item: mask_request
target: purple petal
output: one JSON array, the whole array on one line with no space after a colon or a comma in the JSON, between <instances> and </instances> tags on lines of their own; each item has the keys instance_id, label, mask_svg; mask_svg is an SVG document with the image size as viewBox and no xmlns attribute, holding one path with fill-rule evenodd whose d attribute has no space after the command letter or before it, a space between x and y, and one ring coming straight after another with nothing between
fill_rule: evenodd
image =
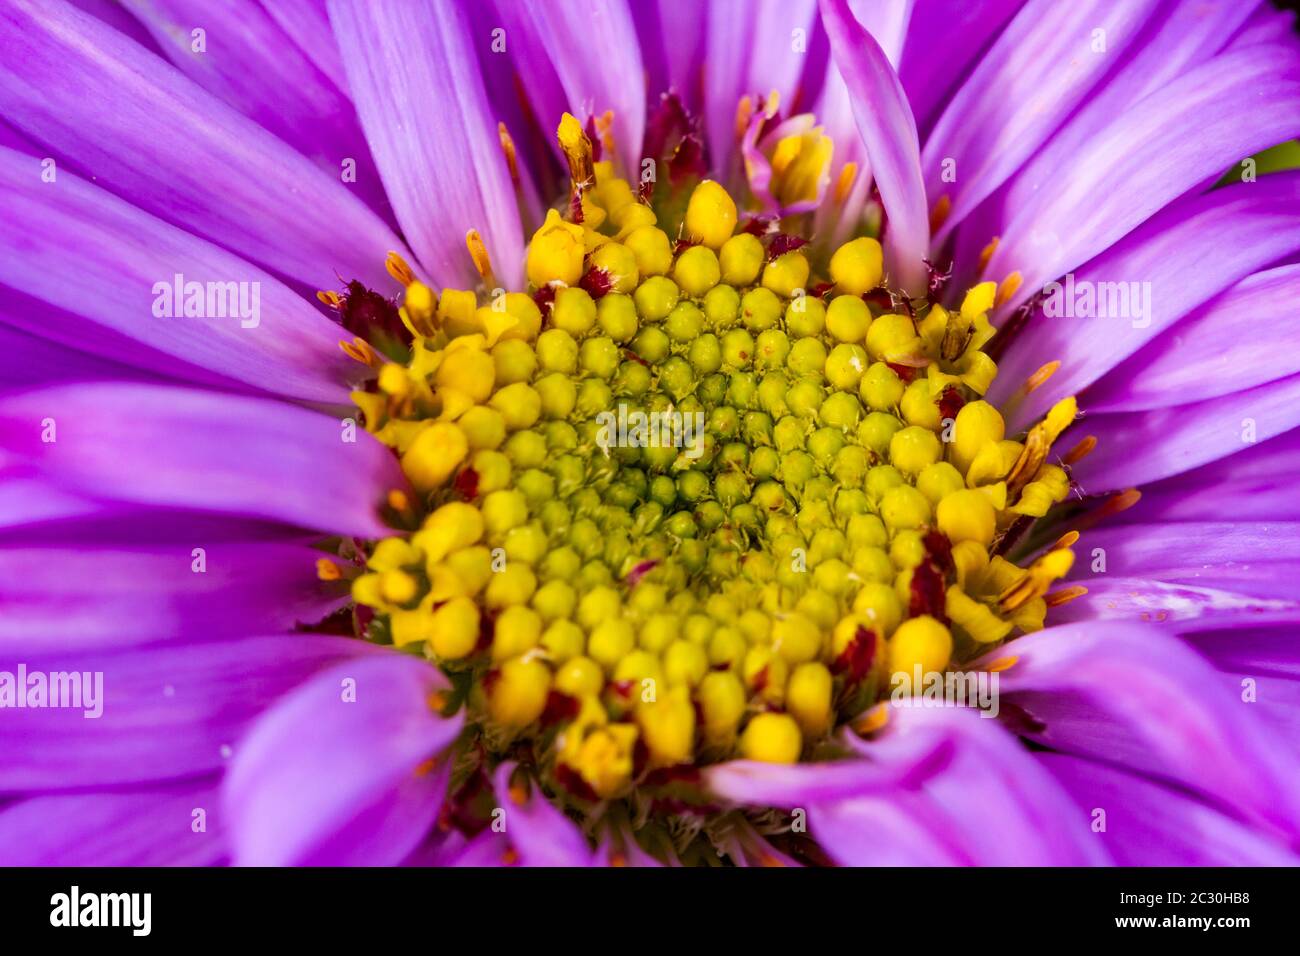
<instances>
[{"instance_id":1,"label":"purple petal","mask_svg":"<svg viewBox=\"0 0 1300 956\"><path fill-rule=\"evenodd\" d=\"M346 423L329 416L268 400L144 384L95 383L53 387L0 398L0 467L20 461L25 472L53 483L58 489L80 497L264 518L324 531L379 537L388 531L376 509L389 490L406 486L392 452L358 427L355 442L346 441ZM42 441L52 422L54 441Z\"/></svg>"},{"instance_id":2,"label":"purple petal","mask_svg":"<svg viewBox=\"0 0 1300 956\"><path fill-rule=\"evenodd\" d=\"M1300 501L1294 493L1294 475L1300 468L1300 430L1293 430L1278 437L1253 445L1235 454L1194 470L1143 488L1141 499L1136 507L1116 517L1122 521L1187 521L1220 520L1224 515L1224 502L1231 502L1231 515L1238 520L1300 520Z\"/></svg>"},{"instance_id":3,"label":"purple petal","mask_svg":"<svg viewBox=\"0 0 1300 956\"><path fill-rule=\"evenodd\" d=\"M215 5L202 0L152 0L135 8L169 60L195 82L308 157L331 177L339 177L345 159L355 162L356 180L343 180L375 209L387 206L383 189L345 85L337 85L313 62L310 46L331 47L327 20L322 33L312 38L306 49L297 45L276 19L274 3L263 5L254 0L229 0ZM201 25L212 50L193 51L191 31Z\"/></svg>"},{"instance_id":4,"label":"purple petal","mask_svg":"<svg viewBox=\"0 0 1300 956\"><path fill-rule=\"evenodd\" d=\"M0 810L0 857L7 866L207 866L224 862L225 854L217 802L217 780L215 776L158 788L110 792L36 796L16 802Z\"/></svg>"},{"instance_id":5,"label":"purple petal","mask_svg":"<svg viewBox=\"0 0 1300 956\"><path fill-rule=\"evenodd\" d=\"M757 112L770 92L777 92L782 112L789 114L801 76L809 64L807 54L795 51L792 42L793 30L804 30L809 37L815 14L814 0L718 0L709 4L704 65L705 130L712 170L724 182L740 172L736 123L738 105L742 97L749 96Z\"/></svg>"},{"instance_id":6,"label":"purple petal","mask_svg":"<svg viewBox=\"0 0 1300 956\"><path fill-rule=\"evenodd\" d=\"M651 101L671 90L679 94L690 113L700 113L700 90L704 64L704 52L707 34L708 6L704 4L682 3L677 0L655 0L630 5L640 43L648 80L647 86Z\"/></svg>"},{"instance_id":7,"label":"purple petal","mask_svg":"<svg viewBox=\"0 0 1300 956\"><path fill-rule=\"evenodd\" d=\"M425 838L440 808L447 779L424 764L443 755L461 730L462 715L444 719L431 708L430 696L451 686L438 670L425 661L395 652L337 666L296 690L261 718L238 747L224 783L223 802L237 865L390 865L398 863Z\"/></svg>"},{"instance_id":8,"label":"purple petal","mask_svg":"<svg viewBox=\"0 0 1300 956\"><path fill-rule=\"evenodd\" d=\"M1058 166L1042 173L1039 188L1010 205L1013 212L985 274L996 280L1016 269L1022 273L1023 283L1004 308L1011 309L1048 282L1102 252L1172 200L1216 176L1236 160L1287 139L1300 130L1300 56L1280 47L1277 55L1263 56L1253 49L1215 57L1129 107L1087 135Z\"/></svg>"},{"instance_id":9,"label":"purple petal","mask_svg":"<svg viewBox=\"0 0 1300 956\"><path fill-rule=\"evenodd\" d=\"M1228 0L1207 0L1203 2L1170 4L1147 24L1146 31L1103 83L1089 95L1062 128L1058 129L1010 180L966 219L971 231L959 239L972 254L996 235L1004 234L1010 217L1020 215L1023 208L1047 198L1062 184L1070 182L1064 171L1074 168L1074 158L1113 123L1126 123L1129 110L1148 95L1215 55L1249 14L1251 4ZM971 243L978 243L975 250L968 249Z\"/></svg>"},{"instance_id":10,"label":"purple petal","mask_svg":"<svg viewBox=\"0 0 1300 956\"><path fill-rule=\"evenodd\" d=\"M1294 264L1256 273L1242 280L1208 304L1181 320L1167 333L1112 370L1088 389L1082 401L1090 412L1113 412L1156 408L1180 403L1185 397L1210 398L1245 390L1295 373L1298 363L1289 348L1278 348L1278 340L1300 340L1300 265ZM1259 316L1268 316L1269 335L1258 334Z\"/></svg>"},{"instance_id":11,"label":"purple petal","mask_svg":"<svg viewBox=\"0 0 1300 956\"><path fill-rule=\"evenodd\" d=\"M0 646L5 654L37 653L54 645L65 649L119 646L190 637L214 638L266 631L292 631L300 624L315 624L349 601L346 585L328 585L316 579L316 562L323 553L305 546L267 542L223 542L197 539L177 546L103 545L87 541L71 547L0 547L0 603L6 610L0 618Z\"/></svg>"},{"instance_id":12,"label":"purple petal","mask_svg":"<svg viewBox=\"0 0 1300 956\"><path fill-rule=\"evenodd\" d=\"M898 77L880 46L854 18L845 0L821 0L821 12L836 63L852 98L855 115L888 220L884 240L892 284L912 292L919 292L927 282L924 262L929 241L928 211L922 178L916 126Z\"/></svg>"},{"instance_id":13,"label":"purple petal","mask_svg":"<svg viewBox=\"0 0 1300 956\"><path fill-rule=\"evenodd\" d=\"M0 725L0 745L6 757L0 765L0 793L104 787L180 779L219 770L247 725L272 702L318 671L357 656L378 653L375 646L357 639L300 634L230 640L164 643L149 647L98 651L51 649L22 655L0 654L0 670L16 675L21 664L28 674L81 673L87 690L95 686L93 675L101 674L102 695L88 711L102 710L102 717L87 717L86 698L78 708L5 709Z\"/></svg>"},{"instance_id":14,"label":"purple petal","mask_svg":"<svg viewBox=\"0 0 1300 956\"><path fill-rule=\"evenodd\" d=\"M379 4L350 0L330 0L330 18L343 55L354 100L402 229L437 285L472 288L479 283L465 242L468 230L478 230L486 244L497 277L510 288L522 288L523 244L518 209L495 119L491 114L472 44L493 42L490 36L471 37L460 9L451 4L422 2Z\"/></svg>"},{"instance_id":15,"label":"purple petal","mask_svg":"<svg viewBox=\"0 0 1300 956\"><path fill-rule=\"evenodd\" d=\"M6 389L20 389L62 381L75 380L123 379L143 376L130 368L23 332L6 324L8 309L0 304L0 381L4 382Z\"/></svg>"},{"instance_id":16,"label":"purple petal","mask_svg":"<svg viewBox=\"0 0 1300 956\"><path fill-rule=\"evenodd\" d=\"M386 290L392 287L383 265L387 251L404 249L400 241L337 177L330 177L284 143L182 76L178 71L115 30L57 0L17 0L0 11L0 111L27 134L47 145L105 188L159 216L209 238L254 261L316 289L336 286L338 273Z\"/></svg>"},{"instance_id":17,"label":"purple petal","mask_svg":"<svg viewBox=\"0 0 1300 956\"><path fill-rule=\"evenodd\" d=\"M1211 587L1195 584L1158 582L1145 577L1109 576L1088 581L1088 593L1053 611L1053 623L1104 621L1158 626L1176 633L1208 627L1237 626L1255 626L1273 623L1300 621L1300 601L1290 598L1257 597L1230 587ZM1288 570L1292 577L1300 569Z\"/></svg>"},{"instance_id":18,"label":"purple petal","mask_svg":"<svg viewBox=\"0 0 1300 956\"><path fill-rule=\"evenodd\" d=\"M1093 833L1120 866L1296 866L1300 859L1272 840L1202 802L1173 789L1097 762L1051 753L1041 753L1038 759L1087 813L1088 823L1102 819L1095 811L1104 810L1105 829Z\"/></svg>"},{"instance_id":19,"label":"purple petal","mask_svg":"<svg viewBox=\"0 0 1300 956\"><path fill-rule=\"evenodd\" d=\"M325 0L275 0L262 5L285 33L310 57L317 68L339 89L346 92L348 88L347 79L340 51L333 37Z\"/></svg>"},{"instance_id":20,"label":"purple petal","mask_svg":"<svg viewBox=\"0 0 1300 956\"><path fill-rule=\"evenodd\" d=\"M1229 804L1240 813L1291 834L1300 833L1300 782L1295 778L1292 752L1241 698L1223 691L1210 665L1177 640L1152 628L1108 622L1058 626L1017 639L989 654L987 659L1014 657L1017 663L1000 674L1001 716L1015 719L1018 732L1038 743L1069 754L1105 760L1141 774L1167 779Z\"/></svg>"},{"instance_id":21,"label":"purple petal","mask_svg":"<svg viewBox=\"0 0 1300 956\"><path fill-rule=\"evenodd\" d=\"M569 111L585 124L587 116L599 116L612 109L614 146L626 177L639 176L647 97L641 54L632 16L625 0L569 0L563 3L528 4L523 9L534 21L539 42L549 54L568 101ZM558 125L559 115L549 119Z\"/></svg>"},{"instance_id":22,"label":"purple petal","mask_svg":"<svg viewBox=\"0 0 1300 956\"><path fill-rule=\"evenodd\" d=\"M1300 678L1300 641L1293 626L1195 631L1185 636L1187 641L1221 670L1242 674L1279 676L1294 681Z\"/></svg>"},{"instance_id":23,"label":"purple petal","mask_svg":"<svg viewBox=\"0 0 1300 956\"><path fill-rule=\"evenodd\" d=\"M1039 312L1032 316L1002 361L988 399L1001 403L1046 361L1061 359L1062 368L1030 396L1008 423L1013 429L1033 420L1063 396L1078 393L1185 315L1250 274L1275 263L1300 248L1300 173L1275 173L1252 183L1243 183L1180 200L1147 221L1112 248L1076 271L1073 278L1076 299L1084 289L1101 290L1132 282L1144 305L1140 309L1130 302L1130 318L1050 318ZM1069 284L1063 284L1060 301L1068 299Z\"/></svg>"},{"instance_id":24,"label":"purple petal","mask_svg":"<svg viewBox=\"0 0 1300 956\"><path fill-rule=\"evenodd\" d=\"M1088 531L1081 541L1086 551L1100 547L1105 553L1105 573L1125 577L1147 576L1158 581L1196 583L1211 587L1249 575L1253 569L1266 580L1277 577L1276 564L1300 563L1300 522L1244 522L1216 521L1104 526ZM1070 578L1085 582L1095 576L1087 562L1079 561L1072 570Z\"/></svg>"},{"instance_id":25,"label":"purple petal","mask_svg":"<svg viewBox=\"0 0 1300 956\"><path fill-rule=\"evenodd\" d=\"M1105 862L1105 853L1089 836L1086 819L1014 739L991 721L964 710L891 709L887 730L877 739L865 742L846 734L845 740L861 758L836 764L813 764L790 767L755 764L726 764L706 771L706 784L743 803L806 810L810 835L842 865L1020 865Z\"/></svg>"},{"instance_id":26,"label":"purple petal","mask_svg":"<svg viewBox=\"0 0 1300 956\"><path fill-rule=\"evenodd\" d=\"M527 793L511 789L511 777L516 767L513 762L504 762L493 774L494 789L504 811L505 830L503 834L518 853L521 863L526 866L591 866L595 861L595 856L586 838L576 825L549 801L534 782Z\"/></svg>"},{"instance_id":27,"label":"purple petal","mask_svg":"<svg viewBox=\"0 0 1300 956\"><path fill-rule=\"evenodd\" d=\"M1004 26L1023 4L1024 0L965 0L957 4L949 0L916 0L910 17L906 39L899 62L900 78L919 124L926 129L936 110L951 94L954 87L984 52L987 44L1000 33Z\"/></svg>"},{"instance_id":28,"label":"purple petal","mask_svg":"<svg viewBox=\"0 0 1300 956\"><path fill-rule=\"evenodd\" d=\"M94 185L62 171L54 184L41 181L37 159L0 149L0 192L10 227L0 233L0 281L25 294L7 305L3 318L28 332L132 367L215 383L232 381L310 401L346 402L347 382L363 379L365 370L341 351L339 343L352 337L274 277L221 248L151 216ZM186 316L192 283L221 283L219 301L200 284L204 317ZM178 275L182 294L176 295Z\"/></svg>"},{"instance_id":29,"label":"purple petal","mask_svg":"<svg viewBox=\"0 0 1300 956\"><path fill-rule=\"evenodd\" d=\"M1098 447L1073 468L1073 476L1090 494L1127 487L1175 475L1195 467L1246 450L1251 444L1288 431L1300 423L1300 374L1248 390L1192 404L1134 412L1087 416L1074 430L1096 436Z\"/></svg>"},{"instance_id":30,"label":"purple petal","mask_svg":"<svg viewBox=\"0 0 1300 956\"><path fill-rule=\"evenodd\" d=\"M925 187L930 197L949 196L952 204L946 223L956 225L1040 147L1105 74L1115 66L1160 3L1154 0L1115 4L1106 0L1079 0L1065 5L1051 0L1031 0L1018 13L951 100L929 136L922 158ZM1096 50L1098 31L1103 31L1104 51ZM955 161L955 179L944 167Z\"/></svg>"}]
</instances>

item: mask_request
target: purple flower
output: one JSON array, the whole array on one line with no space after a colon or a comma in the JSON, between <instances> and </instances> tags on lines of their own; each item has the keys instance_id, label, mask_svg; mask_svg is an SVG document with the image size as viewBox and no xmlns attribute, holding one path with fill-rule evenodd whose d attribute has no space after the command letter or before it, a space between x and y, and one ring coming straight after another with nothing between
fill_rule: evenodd
<instances>
[{"instance_id":1,"label":"purple flower","mask_svg":"<svg viewBox=\"0 0 1300 956\"><path fill-rule=\"evenodd\" d=\"M2 2L0 30L0 861L11 864L215 864L653 865L954 864L1296 864L1300 847L1297 756L1300 511L1289 492L1300 449L1300 369L1294 360L1300 281L1300 45L1270 5L1232 0L1053 0L408 2ZM695 445L681 419L698 413L709 424Z\"/></svg>"}]
</instances>

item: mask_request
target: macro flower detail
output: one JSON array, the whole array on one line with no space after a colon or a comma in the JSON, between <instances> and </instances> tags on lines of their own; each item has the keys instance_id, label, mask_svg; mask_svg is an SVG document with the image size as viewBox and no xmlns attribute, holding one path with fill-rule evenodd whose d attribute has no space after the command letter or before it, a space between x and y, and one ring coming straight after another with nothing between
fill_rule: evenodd
<instances>
[{"instance_id":1,"label":"macro flower detail","mask_svg":"<svg viewBox=\"0 0 1300 956\"><path fill-rule=\"evenodd\" d=\"M1295 864L1300 853L1292 567L1300 523L1287 488L1300 422L1294 349L1300 276L1300 50L1288 17L1262 2L894 0L630 0L233 3L125 2L89 12L63 0L5 0L0 7L0 339L7 375L0 399L0 858L10 862L315 865L918 865ZM4 681L20 673L101 675L100 715Z\"/></svg>"}]
</instances>

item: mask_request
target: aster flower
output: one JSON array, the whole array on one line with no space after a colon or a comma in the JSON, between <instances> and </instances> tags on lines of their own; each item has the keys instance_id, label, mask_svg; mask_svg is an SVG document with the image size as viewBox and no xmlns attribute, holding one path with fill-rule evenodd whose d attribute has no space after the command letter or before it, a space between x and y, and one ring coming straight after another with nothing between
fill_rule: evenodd
<instances>
[{"instance_id":1,"label":"aster flower","mask_svg":"<svg viewBox=\"0 0 1300 956\"><path fill-rule=\"evenodd\" d=\"M1300 420L1294 355L1300 180L1264 152L1300 133L1300 53L1283 14L1249 2L983 0L450 3L285 2L72 4L7 0L0 7L0 356L0 672L103 674L102 717L32 703L0 720L0 858L12 863L497 864L1294 864L1300 839L1294 635L1300 515L1288 492ZM997 676L997 714L930 706L911 676Z\"/></svg>"}]
</instances>

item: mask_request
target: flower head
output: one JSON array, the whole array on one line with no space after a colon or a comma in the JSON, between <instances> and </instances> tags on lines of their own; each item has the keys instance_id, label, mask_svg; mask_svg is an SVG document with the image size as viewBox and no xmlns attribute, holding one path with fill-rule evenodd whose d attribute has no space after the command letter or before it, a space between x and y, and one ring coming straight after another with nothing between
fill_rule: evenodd
<instances>
[{"instance_id":1,"label":"flower head","mask_svg":"<svg viewBox=\"0 0 1300 956\"><path fill-rule=\"evenodd\" d=\"M113 822L187 809L170 835L130 847L141 860L285 863L919 863L1290 862L1300 839L1294 748L1253 693L1288 701L1294 522L1284 491L1296 426L1292 323L1300 179L1249 157L1300 132L1300 57L1277 14L1242 3L755 3L374 4L333 0L302 20L268 6L222 24L237 42L196 60L187 4L158 4L111 25L66 4L11 2L0 15L0 106L6 122L0 181L15 226L2 235L0 338L18 371L0 400L0 565L13 571L0 648L30 671L103 673L103 721L92 730L39 707L2 728L0 847L18 846L44 818L84 799ZM38 846L39 859L77 861L75 845ZM58 736L61 760L38 760L34 743ZM1241 159L1242 182L1217 183Z\"/></svg>"}]
</instances>

